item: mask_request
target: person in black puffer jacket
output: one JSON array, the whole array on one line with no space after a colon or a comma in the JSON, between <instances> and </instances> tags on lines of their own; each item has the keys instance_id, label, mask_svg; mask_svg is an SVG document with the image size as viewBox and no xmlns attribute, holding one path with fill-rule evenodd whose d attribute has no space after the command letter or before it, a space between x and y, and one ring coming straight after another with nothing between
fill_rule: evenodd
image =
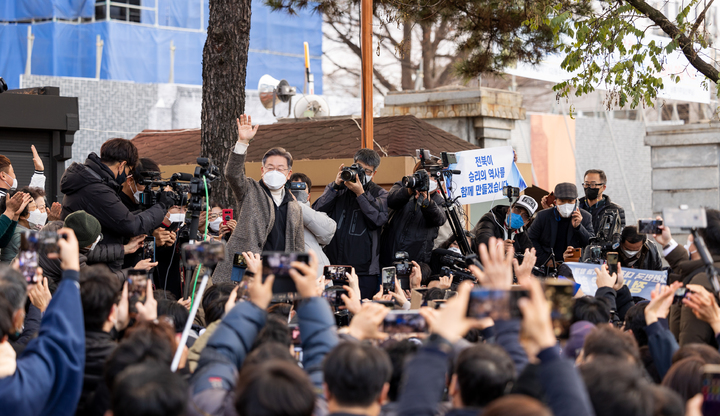
<instances>
[{"instance_id":1,"label":"person in black puffer jacket","mask_svg":"<svg viewBox=\"0 0 720 416\"><path fill-rule=\"evenodd\" d=\"M102 226L103 238L99 245L123 244L123 239L150 233L162 222L168 207L172 205L172 199L166 193L162 193L157 204L142 213L134 214L123 204L118 194L129 170L135 166L138 160L137 148L127 139L110 139L102 145L100 157L92 152L84 164L73 163L65 172L61 180L61 192L65 194L63 201L62 220L74 211L83 210L96 218ZM107 265L113 270L122 269L122 258Z\"/></svg>"},{"instance_id":2,"label":"person in black puffer jacket","mask_svg":"<svg viewBox=\"0 0 720 416\"><path fill-rule=\"evenodd\" d=\"M420 192L406 187L400 182L396 182L388 193L387 202L389 209L393 210L390 217L381 234L380 263L382 267L392 266L396 252L407 252L410 260L425 263L429 263L434 240L438 234L438 229L448 220L441 206L443 199L437 190L437 182L430 179L430 192ZM414 172L422 168L419 162L415 167Z\"/></svg>"},{"instance_id":3,"label":"person in black puffer jacket","mask_svg":"<svg viewBox=\"0 0 720 416\"><path fill-rule=\"evenodd\" d=\"M479 250L479 245L483 244L487 245L491 237L505 241L506 246L513 245L516 256L524 254L525 250L533 247L532 243L525 232L530 223L538 205L536 201L530 196L522 195L511 207L507 206L497 206L493 208L480 219L472 231L473 239L473 243L475 250Z\"/></svg>"}]
</instances>

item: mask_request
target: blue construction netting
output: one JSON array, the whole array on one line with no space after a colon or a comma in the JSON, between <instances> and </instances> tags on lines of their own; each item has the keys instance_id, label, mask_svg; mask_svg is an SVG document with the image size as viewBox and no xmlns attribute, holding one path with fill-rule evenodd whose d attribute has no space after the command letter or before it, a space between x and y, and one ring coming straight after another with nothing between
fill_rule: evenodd
<instances>
[{"instance_id":1,"label":"blue construction netting","mask_svg":"<svg viewBox=\"0 0 720 416\"><path fill-rule=\"evenodd\" d=\"M170 41L175 48L174 82L184 84L202 84L202 53L207 33L199 28L201 17L206 28L208 16L207 0L158 0L157 13L159 17L158 27L154 23L155 11L142 10L142 25L110 20L81 23L57 21L0 24L0 76L4 77L10 88L18 88L20 74L24 73L27 56L27 29L31 24L34 37L31 74L72 77L95 77L96 41L98 34L104 42L100 78L145 83L167 83L170 70ZM261 76L267 73L279 79L287 79L290 84L302 89L304 78L303 42L308 41L311 58L311 66L316 76L315 93L322 94L322 16L304 12L297 16L289 16L283 13L273 13L259 0L253 1L249 56L247 70L247 89L256 89ZM144 0L142 6L155 7L155 0ZM65 0L66 5L84 3L77 0Z\"/></svg>"},{"instance_id":2,"label":"blue construction netting","mask_svg":"<svg viewBox=\"0 0 720 416\"><path fill-rule=\"evenodd\" d=\"M0 21L8 21L12 22L35 19L35 20L56 18L61 19L67 19L90 18L94 15L95 0L5 0L0 3Z\"/></svg>"}]
</instances>

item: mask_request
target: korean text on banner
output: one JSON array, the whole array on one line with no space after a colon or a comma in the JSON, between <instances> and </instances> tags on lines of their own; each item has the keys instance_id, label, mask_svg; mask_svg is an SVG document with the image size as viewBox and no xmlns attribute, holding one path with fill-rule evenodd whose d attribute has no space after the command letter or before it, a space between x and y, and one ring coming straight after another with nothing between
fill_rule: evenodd
<instances>
[{"instance_id":1,"label":"korean text on banner","mask_svg":"<svg viewBox=\"0 0 720 416\"><path fill-rule=\"evenodd\" d=\"M628 286L632 296L639 297L650 300L650 294L658 282L662 285L667 285L667 271L658 271L638 269L624 268L623 273L624 284ZM592 263L579 263L570 262L565 263L572 271L574 280L580 284L585 295L594 296L597 289L595 268L601 267L601 265Z\"/></svg>"},{"instance_id":2,"label":"korean text on banner","mask_svg":"<svg viewBox=\"0 0 720 416\"><path fill-rule=\"evenodd\" d=\"M453 186L461 204L471 204L503 199L503 187L508 185L512 174L513 156L512 146L490 148L466 151L456 153L457 164L453 169L460 170L461 174L452 176Z\"/></svg>"}]
</instances>

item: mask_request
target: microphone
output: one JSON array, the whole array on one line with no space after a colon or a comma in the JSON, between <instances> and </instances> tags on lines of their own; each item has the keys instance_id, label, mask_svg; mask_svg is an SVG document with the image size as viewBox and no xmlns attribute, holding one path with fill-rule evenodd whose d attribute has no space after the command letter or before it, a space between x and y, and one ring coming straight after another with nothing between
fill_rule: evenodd
<instances>
[{"instance_id":1,"label":"microphone","mask_svg":"<svg viewBox=\"0 0 720 416\"><path fill-rule=\"evenodd\" d=\"M171 178L171 181L175 180L176 181L184 181L189 182L193 179L194 175L187 173L174 173Z\"/></svg>"}]
</instances>

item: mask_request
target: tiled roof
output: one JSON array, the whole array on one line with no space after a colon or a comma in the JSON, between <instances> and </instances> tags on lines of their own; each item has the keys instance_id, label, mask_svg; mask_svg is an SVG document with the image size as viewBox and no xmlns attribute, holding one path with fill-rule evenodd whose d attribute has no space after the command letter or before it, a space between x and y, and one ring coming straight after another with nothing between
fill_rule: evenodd
<instances>
[{"instance_id":1,"label":"tiled roof","mask_svg":"<svg viewBox=\"0 0 720 416\"><path fill-rule=\"evenodd\" d=\"M359 127L360 119L336 118L311 121L282 122L260 127L253 143L248 149L248 161L260 161L265 151L273 147L283 147L292 154L295 160L311 160L345 158L351 158L360 147L361 132ZM381 157L394 156L415 156L415 149L422 148L429 150L436 156L442 151L454 152L479 148L449 133L413 116L394 116L374 118L374 131L375 149ZM149 157L162 165L193 164L200 153L200 130L181 130L159 131L145 130L133 139L133 143L137 146L141 157Z\"/></svg>"}]
</instances>

